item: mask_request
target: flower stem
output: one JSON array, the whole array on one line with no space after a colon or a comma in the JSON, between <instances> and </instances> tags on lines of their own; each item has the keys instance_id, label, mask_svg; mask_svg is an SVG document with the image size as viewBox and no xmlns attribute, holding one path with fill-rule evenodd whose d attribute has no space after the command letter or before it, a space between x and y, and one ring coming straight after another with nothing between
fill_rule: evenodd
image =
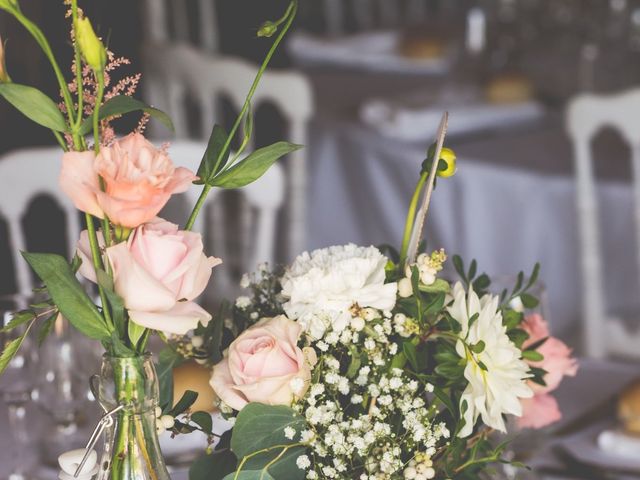
<instances>
[{"instance_id":1,"label":"flower stem","mask_svg":"<svg viewBox=\"0 0 640 480\"><path fill-rule=\"evenodd\" d=\"M78 19L78 13L77 0L72 0L72 26L74 34L73 42L76 73L77 99L78 99L76 120L74 126L74 130L79 130L83 119L83 104L84 100L83 95L83 87L81 54L77 40L76 27L76 23Z\"/></svg>"},{"instance_id":2,"label":"flower stem","mask_svg":"<svg viewBox=\"0 0 640 480\"><path fill-rule=\"evenodd\" d=\"M91 250L93 264L96 272L102 268L102 262L100 249L94 224L93 223L93 216L88 213L85 213L85 217L86 221L88 234ZM110 313L106 295L103 288L98 284L99 293L102 305L102 309L106 324L113 330L114 326Z\"/></svg>"},{"instance_id":3,"label":"flower stem","mask_svg":"<svg viewBox=\"0 0 640 480\"><path fill-rule=\"evenodd\" d=\"M286 19L284 26L278 35L262 63L254 80L240 113L237 118L216 161L216 165L219 165L222 159L228 151L235 135L250 107L252 99L265 71L277 49L289 30L296 16L297 12L298 4L297 0L292 0L280 22ZM211 188L210 185L205 184L203 190L194 207L185 226L185 230L191 230Z\"/></svg>"},{"instance_id":4,"label":"flower stem","mask_svg":"<svg viewBox=\"0 0 640 480\"><path fill-rule=\"evenodd\" d=\"M429 176L429 172L424 172L421 176L412 197L405 225L400 256L400 260L399 264L401 268L403 268L407 255L410 241L414 226L417 207L425 184Z\"/></svg>"},{"instance_id":5,"label":"flower stem","mask_svg":"<svg viewBox=\"0 0 640 480\"><path fill-rule=\"evenodd\" d=\"M50 63L60 87L69 120L69 124L73 126L75 111L70 91L65 79L52 51L49 43L40 28L25 16L21 11L17 5L12 9L8 10L31 34L43 51ZM77 133L73 133L74 144L78 149L81 144L80 137Z\"/></svg>"}]
</instances>

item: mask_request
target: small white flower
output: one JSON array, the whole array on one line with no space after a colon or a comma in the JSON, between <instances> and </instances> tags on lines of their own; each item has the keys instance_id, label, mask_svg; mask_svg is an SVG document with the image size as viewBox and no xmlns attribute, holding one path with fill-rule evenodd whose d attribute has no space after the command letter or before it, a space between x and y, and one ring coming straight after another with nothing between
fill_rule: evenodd
<instances>
[{"instance_id":1,"label":"small white flower","mask_svg":"<svg viewBox=\"0 0 640 480\"><path fill-rule=\"evenodd\" d=\"M240 283L240 287L244 289L245 289L249 288L250 284L251 284L249 275L246 272L242 277Z\"/></svg>"},{"instance_id":2,"label":"small white flower","mask_svg":"<svg viewBox=\"0 0 640 480\"><path fill-rule=\"evenodd\" d=\"M191 339L191 343L194 348L199 348L203 346L204 342L203 338L200 336L193 336Z\"/></svg>"},{"instance_id":3,"label":"small white flower","mask_svg":"<svg viewBox=\"0 0 640 480\"><path fill-rule=\"evenodd\" d=\"M247 296L241 296L237 298L235 303L236 307L242 310L246 309L247 308L251 305L251 299Z\"/></svg>"},{"instance_id":4,"label":"small white flower","mask_svg":"<svg viewBox=\"0 0 640 480\"><path fill-rule=\"evenodd\" d=\"M354 317L351 321L351 328L352 328L356 331L360 331L364 329L365 325L365 321L363 318L359 317Z\"/></svg>"},{"instance_id":5,"label":"small white flower","mask_svg":"<svg viewBox=\"0 0 640 480\"><path fill-rule=\"evenodd\" d=\"M302 378L296 377L290 381L290 385L292 390L294 394L298 395L303 391L305 384L304 380Z\"/></svg>"},{"instance_id":6,"label":"small white flower","mask_svg":"<svg viewBox=\"0 0 640 480\"><path fill-rule=\"evenodd\" d=\"M302 455L297 458L296 463L296 464L300 469L305 470L309 468L311 464L310 460L307 455Z\"/></svg>"},{"instance_id":7,"label":"small white flower","mask_svg":"<svg viewBox=\"0 0 640 480\"><path fill-rule=\"evenodd\" d=\"M413 287L410 279L405 277L401 279L398 283L398 295L403 298L407 298L413 295Z\"/></svg>"},{"instance_id":8,"label":"small white flower","mask_svg":"<svg viewBox=\"0 0 640 480\"><path fill-rule=\"evenodd\" d=\"M284 434L287 439L292 440L293 440L296 434L296 430L293 428L289 426L284 429Z\"/></svg>"}]
</instances>

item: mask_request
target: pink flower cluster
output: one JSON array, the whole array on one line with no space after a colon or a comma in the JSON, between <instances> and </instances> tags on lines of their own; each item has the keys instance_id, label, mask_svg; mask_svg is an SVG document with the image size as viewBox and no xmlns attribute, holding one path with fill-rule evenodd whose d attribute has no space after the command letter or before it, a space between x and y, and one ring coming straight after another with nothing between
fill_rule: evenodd
<instances>
[{"instance_id":1,"label":"pink flower cluster","mask_svg":"<svg viewBox=\"0 0 640 480\"><path fill-rule=\"evenodd\" d=\"M542 340L546 339L537 351L545 357L541 362L529 362L531 366L544 369L547 373L544 378L546 386L542 386L530 381L529 385L535 394L532 398L522 400L523 414L518 420L518 427L523 428L531 428L538 429L549 425L561 419L561 413L557 401L550 393L559 386L564 376L573 376L577 375L578 365L576 359L572 357L572 351L565 343L555 337L551 337L548 324L540 314L533 314L526 317L522 327L531 337L523 345L524 349Z\"/></svg>"},{"instance_id":2,"label":"pink flower cluster","mask_svg":"<svg viewBox=\"0 0 640 480\"><path fill-rule=\"evenodd\" d=\"M201 323L206 324L212 317L193 301L204 291L210 279L213 268L221 263L220 259L205 256L201 234L179 230L178 226L156 217L172 194L185 191L197 177L186 168L176 168L166 153L156 148L141 135L134 133L101 150L98 156L91 152L69 152L64 154L59 184L78 208L99 218L107 217L112 224L133 230L126 241L112 245L105 249L104 238L100 235L99 241L105 263L109 266L113 276L115 291L123 300L132 321L141 326L168 333L183 335ZM92 263L89 236L85 230L78 244L78 254L83 261L80 270L81 275L94 282L98 280Z\"/></svg>"}]
</instances>

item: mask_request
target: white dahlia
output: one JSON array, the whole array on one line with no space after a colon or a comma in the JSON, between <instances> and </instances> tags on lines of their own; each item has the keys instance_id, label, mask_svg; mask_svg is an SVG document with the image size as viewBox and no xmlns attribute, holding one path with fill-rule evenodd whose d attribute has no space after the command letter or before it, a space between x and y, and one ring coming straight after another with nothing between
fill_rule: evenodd
<instances>
[{"instance_id":1,"label":"white dahlia","mask_svg":"<svg viewBox=\"0 0 640 480\"><path fill-rule=\"evenodd\" d=\"M503 414L522 416L521 398L530 398L534 394L525 381L529 376L529 367L522 359L522 353L508 337L499 308L499 297L486 295L481 298L471 289L466 293L462 284L458 283L453 288L453 304L448 307L448 312L462 327L456 347L457 353L467 361L464 374L469 383L462 395L460 405L466 402L467 408L464 414L465 424L458 436L464 438L471 434L479 415L486 425L502 432L506 431ZM473 353L469 347L482 343L485 348L479 353ZM471 318L477 314L477 319L470 323Z\"/></svg>"},{"instance_id":2,"label":"white dahlia","mask_svg":"<svg viewBox=\"0 0 640 480\"><path fill-rule=\"evenodd\" d=\"M335 246L304 253L297 258L282 279L282 293L288 300L283 306L288 318L297 319L315 338L320 338L329 326L338 331L344 329L348 324L347 316L351 306L357 304L361 307L369 307L381 310L392 310L396 303L397 283L385 283L385 266L388 259L373 247L359 247L353 244L343 246Z\"/></svg>"}]
</instances>

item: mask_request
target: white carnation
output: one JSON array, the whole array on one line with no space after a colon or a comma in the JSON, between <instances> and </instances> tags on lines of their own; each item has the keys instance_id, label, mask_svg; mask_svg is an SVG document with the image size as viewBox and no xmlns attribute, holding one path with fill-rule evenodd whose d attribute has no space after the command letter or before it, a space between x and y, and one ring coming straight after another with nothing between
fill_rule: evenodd
<instances>
[{"instance_id":1,"label":"white carnation","mask_svg":"<svg viewBox=\"0 0 640 480\"><path fill-rule=\"evenodd\" d=\"M472 289L467 293L461 283L456 283L452 293L454 300L448 310L452 317L459 322L462 328L456 348L458 354L467 361L464 374L469 383L461 398L461 404L466 402L467 408L464 415L466 423L458 435L463 438L470 435L479 416L486 425L500 431L506 432L503 414L522 416L521 398L531 398L533 393L526 383L529 367L522 359L522 352L509 340L499 309L499 298L487 295L480 299ZM473 353L464 345L471 346L483 342L485 348L479 353ZM470 319L477 314L477 319L470 325Z\"/></svg>"},{"instance_id":2,"label":"white carnation","mask_svg":"<svg viewBox=\"0 0 640 480\"><path fill-rule=\"evenodd\" d=\"M338 331L342 331L348 324L346 314L352 305L357 304L361 307L369 307L381 310L392 310L396 303L397 283L385 283L385 266L388 260L374 247L360 247L350 244L345 246L336 246L304 253L297 258L282 279L282 294L288 300L283 306L289 318L298 319L307 332L312 331L315 338L320 338L329 326Z\"/></svg>"}]
</instances>

